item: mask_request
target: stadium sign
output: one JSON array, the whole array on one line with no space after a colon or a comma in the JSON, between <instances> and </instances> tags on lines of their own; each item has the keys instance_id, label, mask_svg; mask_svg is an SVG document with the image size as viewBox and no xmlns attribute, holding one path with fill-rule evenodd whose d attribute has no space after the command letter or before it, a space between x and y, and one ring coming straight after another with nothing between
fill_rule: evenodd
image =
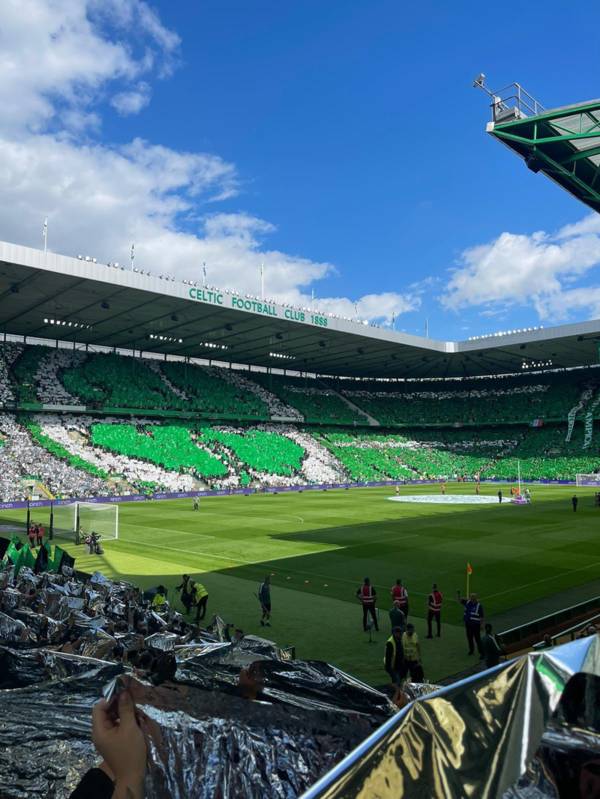
<instances>
[{"instance_id":1,"label":"stadium sign","mask_svg":"<svg viewBox=\"0 0 600 799\"><path fill-rule=\"evenodd\" d=\"M321 327L328 327L328 317L298 309L280 307L274 303L250 298L246 298L239 295L229 295L219 291L205 288L191 287L188 292L189 298L197 302L255 313Z\"/></svg>"}]
</instances>

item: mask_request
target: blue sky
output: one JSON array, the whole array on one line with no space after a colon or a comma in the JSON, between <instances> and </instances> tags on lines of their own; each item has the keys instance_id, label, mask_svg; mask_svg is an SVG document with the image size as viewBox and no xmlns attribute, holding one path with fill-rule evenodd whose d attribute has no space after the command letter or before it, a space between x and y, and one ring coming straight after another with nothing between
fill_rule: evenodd
<instances>
[{"instance_id":1,"label":"blue sky","mask_svg":"<svg viewBox=\"0 0 600 799\"><path fill-rule=\"evenodd\" d=\"M371 318L422 334L428 317L430 333L438 338L461 338L486 332L600 316L600 223L571 197L526 167L484 132L489 113L485 96L472 88L473 77L483 69L493 89L517 79L548 108L596 97L599 69L593 48L582 48L580 36L564 33L594 28L600 13L591 3L545 3L543 17L535 6L507 2L492 20L476 2L308 1L210 0L145 3L135 0L7 0L0 12L0 46L14 57L0 60L0 101L12 111L0 125L0 168L4 173L0 237L39 247L41 219L48 214L51 248L72 254L84 250L102 259L126 261L130 242L135 240L137 264L189 278L206 262L210 281L258 293L258 265L265 263L267 294L304 303L314 290L318 304L345 314Z\"/></svg>"}]
</instances>

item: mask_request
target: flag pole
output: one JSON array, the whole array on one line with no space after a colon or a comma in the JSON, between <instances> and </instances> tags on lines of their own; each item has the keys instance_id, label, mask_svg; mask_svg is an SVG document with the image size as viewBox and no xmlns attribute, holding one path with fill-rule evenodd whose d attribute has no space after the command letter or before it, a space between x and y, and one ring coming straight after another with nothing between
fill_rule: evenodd
<instances>
[{"instance_id":1,"label":"flag pole","mask_svg":"<svg viewBox=\"0 0 600 799\"><path fill-rule=\"evenodd\" d=\"M470 571L471 570L467 569L466 576L466 595L465 593L466 598L468 598L470 594Z\"/></svg>"},{"instance_id":2,"label":"flag pole","mask_svg":"<svg viewBox=\"0 0 600 799\"><path fill-rule=\"evenodd\" d=\"M44 250L45 255L47 252L47 247L48 225L48 219L49 218L45 217L43 225L43 232Z\"/></svg>"},{"instance_id":3,"label":"flag pole","mask_svg":"<svg viewBox=\"0 0 600 799\"><path fill-rule=\"evenodd\" d=\"M134 265L135 251L135 247L134 243L131 244L130 253L130 265L131 271L133 271Z\"/></svg>"},{"instance_id":4,"label":"flag pole","mask_svg":"<svg viewBox=\"0 0 600 799\"><path fill-rule=\"evenodd\" d=\"M521 495L521 480L520 463L520 459L518 459L518 491L520 497Z\"/></svg>"}]
</instances>

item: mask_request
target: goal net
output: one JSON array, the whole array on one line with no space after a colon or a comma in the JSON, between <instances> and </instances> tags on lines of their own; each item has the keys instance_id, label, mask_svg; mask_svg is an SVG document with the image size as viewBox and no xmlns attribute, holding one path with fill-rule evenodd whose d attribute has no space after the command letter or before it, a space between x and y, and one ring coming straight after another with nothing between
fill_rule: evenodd
<instances>
[{"instance_id":1,"label":"goal net","mask_svg":"<svg viewBox=\"0 0 600 799\"><path fill-rule=\"evenodd\" d=\"M101 540L118 539L119 529L119 509L117 504L107 504L83 502L76 502L65 505L61 505L54 508L54 537L65 538L74 541L83 541L92 531L101 536Z\"/></svg>"},{"instance_id":2,"label":"goal net","mask_svg":"<svg viewBox=\"0 0 600 799\"><path fill-rule=\"evenodd\" d=\"M600 474L576 474L576 486L585 486L600 487Z\"/></svg>"}]
</instances>

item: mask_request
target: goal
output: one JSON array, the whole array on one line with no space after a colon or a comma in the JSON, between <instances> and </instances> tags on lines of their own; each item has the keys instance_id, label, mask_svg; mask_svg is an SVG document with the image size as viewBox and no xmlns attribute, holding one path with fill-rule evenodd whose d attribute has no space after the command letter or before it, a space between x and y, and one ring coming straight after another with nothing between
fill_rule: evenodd
<instances>
[{"instance_id":1,"label":"goal","mask_svg":"<svg viewBox=\"0 0 600 799\"><path fill-rule=\"evenodd\" d=\"M583 486L600 487L600 474L576 474L576 486Z\"/></svg>"},{"instance_id":2,"label":"goal","mask_svg":"<svg viewBox=\"0 0 600 799\"><path fill-rule=\"evenodd\" d=\"M75 502L70 504L56 506L53 511L54 519L54 536L71 540L77 542L82 541L92 532L101 535L101 540L118 539L119 535L119 508L117 504L109 504L85 502Z\"/></svg>"}]
</instances>

